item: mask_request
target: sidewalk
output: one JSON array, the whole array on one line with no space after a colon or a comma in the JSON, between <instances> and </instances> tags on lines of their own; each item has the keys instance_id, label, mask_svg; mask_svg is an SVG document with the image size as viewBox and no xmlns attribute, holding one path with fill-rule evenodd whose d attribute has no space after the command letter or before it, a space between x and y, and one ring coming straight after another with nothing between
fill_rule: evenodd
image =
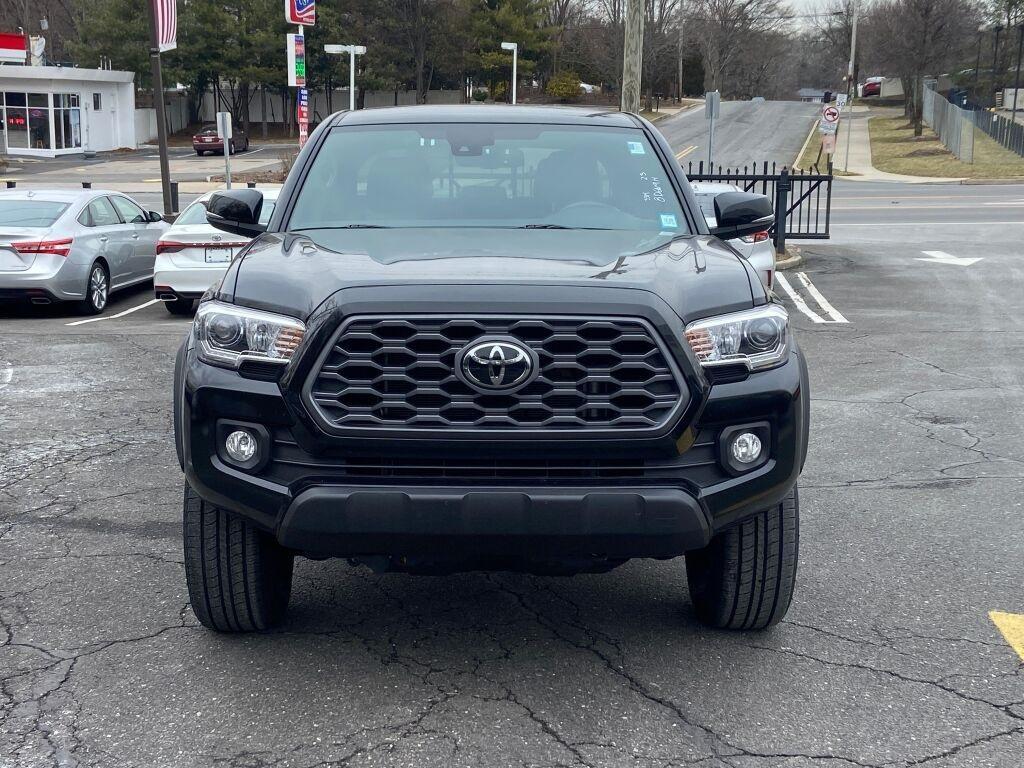
<instances>
[{"instance_id":1,"label":"sidewalk","mask_svg":"<svg viewBox=\"0 0 1024 768\"><path fill-rule=\"evenodd\" d=\"M959 182L962 178L924 177L889 173L875 169L872 160L868 123L872 116L870 107L859 105L852 107L852 111L842 116L833 163L836 170L843 170L856 175L842 176L842 180L877 182L928 183ZM849 157L848 166L846 161L849 144Z\"/></svg>"}]
</instances>

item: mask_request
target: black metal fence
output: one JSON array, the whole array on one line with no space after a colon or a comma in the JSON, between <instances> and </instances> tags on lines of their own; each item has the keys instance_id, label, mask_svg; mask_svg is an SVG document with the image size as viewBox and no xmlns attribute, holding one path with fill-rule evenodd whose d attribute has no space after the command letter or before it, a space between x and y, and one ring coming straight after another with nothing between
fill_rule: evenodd
<instances>
[{"instance_id":1,"label":"black metal fence","mask_svg":"<svg viewBox=\"0 0 1024 768\"><path fill-rule=\"evenodd\" d=\"M740 168L725 168L700 161L696 164L689 162L686 173L692 182L715 182L732 184L743 190L769 196L773 201L776 220L771 232L778 253L784 253L786 239L829 239L831 197L833 177L830 166L827 173L798 170L792 171L785 167L777 168L776 164L766 162Z\"/></svg>"},{"instance_id":2,"label":"black metal fence","mask_svg":"<svg viewBox=\"0 0 1024 768\"><path fill-rule=\"evenodd\" d=\"M1024 123L1012 121L1008 117L987 111L978 110L973 113L975 126L1005 148L1019 155L1024 157Z\"/></svg>"}]
</instances>

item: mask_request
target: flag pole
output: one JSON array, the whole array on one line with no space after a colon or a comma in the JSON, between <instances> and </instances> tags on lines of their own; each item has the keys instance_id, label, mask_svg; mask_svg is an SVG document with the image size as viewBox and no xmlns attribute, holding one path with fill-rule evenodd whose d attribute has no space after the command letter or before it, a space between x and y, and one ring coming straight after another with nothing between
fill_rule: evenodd
<instances>
[{"instance_id":1,"label":"flag pole","mask_svg":"<svg viewBox=\"0 0 1024 768\"><path fill-rule=\"evenodd\" d=\"M156 5L160 0L148 0L150 16L150 54L152 69L154 100L156 114L163 207L165 216L173 213L172 209L168 149L161 61L161 56L158 32Z\"/></svg>"}]
</instances>

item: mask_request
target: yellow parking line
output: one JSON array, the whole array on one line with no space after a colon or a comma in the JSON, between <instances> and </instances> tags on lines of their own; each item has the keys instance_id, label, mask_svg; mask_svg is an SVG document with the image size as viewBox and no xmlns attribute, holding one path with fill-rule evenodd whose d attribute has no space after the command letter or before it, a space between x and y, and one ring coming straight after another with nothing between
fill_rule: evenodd
<instances>
[{"instance_id":1,"label":"yellow parking line","mask_svg":"<svg viewBox=\"0 0 1024 768\"><path fill-rule=\"evenodd\" d=\"M697 148L696 145L691 145L676 154L677 161L680 160Z\"/></svg>"},{"instance_id":2,"label":"yellow parking line","mask_svg":"<svg viewBox=\"0 0 1024 768\"><path fill-rule=\"evenodd\" d=\"M999 611L989 611L990 618L1000 631L1006 641L1024 662L1024 615L1008 613Z\"/></svg>"}]
</instances>

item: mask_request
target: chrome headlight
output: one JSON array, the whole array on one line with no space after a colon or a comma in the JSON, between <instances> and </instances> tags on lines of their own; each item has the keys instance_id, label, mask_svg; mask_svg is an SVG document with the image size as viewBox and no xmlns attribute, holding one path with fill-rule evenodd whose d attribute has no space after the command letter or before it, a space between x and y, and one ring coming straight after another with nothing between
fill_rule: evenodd
<instances>
[{"instance_id":1,"label":"chrome headlight","mask_svg":"<svg viewBox=\"0 0 1024 768\"><path fill-rule=\"evenodd\" d=\"M194 322L194 329L199 359L207 363L224 367L237 367L245 360L287 364L304 337L306 325L294 318L214 301L208 301L199 305Z\"/></svg>"},{"instance_id":2,"label":"chrome headlight","mask_svg":"<svg viewBox=\"0 0 1024 768\"><path fill-rule=\"evenodd\" d=\"M744 364L752 371L774 367L784 362L788 348L788 314L785 309L775 303L763 307L699 320L688 325L685 332L686 339L698 360L704 367L738 363Z\"/></svg>"}]
</instances>

